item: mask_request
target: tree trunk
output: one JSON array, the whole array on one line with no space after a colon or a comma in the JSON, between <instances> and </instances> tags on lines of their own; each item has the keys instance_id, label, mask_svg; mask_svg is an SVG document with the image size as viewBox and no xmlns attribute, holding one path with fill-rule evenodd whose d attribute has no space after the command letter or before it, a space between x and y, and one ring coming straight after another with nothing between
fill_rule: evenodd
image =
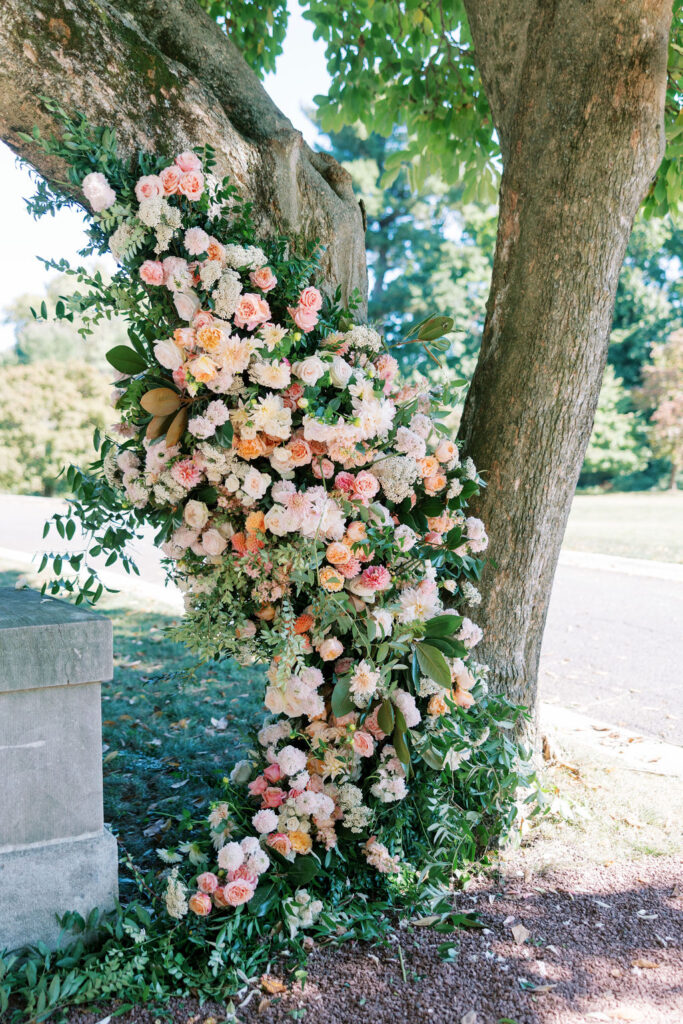
<instances>
[{"instance_id":1,"label":"tree trunk","mask_svg":"<svg viewBox=\"0 0 683 1024\"><path fill-rule=\"evenodd\" d=\"M478 619L485 632L480 658L491 666L493 687L536 710L539 654L552 583L570 507L594 419L606 357L618 277L636 212L663 155L663 118L671 0L503 0L494 4L465 0L476 50L504 156L496 253L481 352L464 409L459 436L489 485L475 508L489 529L491 566L485 571Z\"/></svg>"},{"instance_id":2,"label":"tree trunk","mask_svg":"<svg viewBox=\"0 0 683 1024\"><path fill-rule=\"evenodd\" d=\"M56 130L39 97L56 97L66 109L82 111L92 123L115 126L123 154L142 148L173 154L181 149L209 142L215 147L219 174L227 174L243 195L253 201L256 226L263 235L278 231L326 245L321 271L330 292L340 283L345 297L357 287L364 303L367 292L364 238L360 210L353 195L350 176L331 156L313 153L266 94L257 77L218 25L192 0L4 0L0 6L0 136L49 180L64 179L64 167L37 147L20 139L18 132L30 132L36 123L45 134Z\"/></svg>"}]
</instances>

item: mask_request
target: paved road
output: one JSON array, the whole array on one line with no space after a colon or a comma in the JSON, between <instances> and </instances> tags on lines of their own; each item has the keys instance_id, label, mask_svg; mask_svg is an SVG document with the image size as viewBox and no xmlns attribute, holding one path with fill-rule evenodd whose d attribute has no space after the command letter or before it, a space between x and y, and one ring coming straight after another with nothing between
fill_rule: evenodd
<instances>
[{"instance_id":1,"label":"paved road","mask_svg":"<svg viewBox=\"0 0 683 1024\"><path fill-rule=\"evenodd\" d=\"M644 732L683 745L683 578L680 570L675 570L676 579L657 578L647 575L648 564L615 559L614 566L628 566L629 572L567 564L571 557L567 555L558 568L543 647L540 674L542 699L618 725ZM45 519L60 502L37 498L0 496L0 557L9 550L26 555L43 549L42 528ZM137 560L146 583L162 584L163 573L151 544L141 546ZM660 575L667 575L661 563L651 563ZM583 556L582 563L591 562L590 556ZM57 537L49 542L57 549Z\"/></svg>"}]
</instances>

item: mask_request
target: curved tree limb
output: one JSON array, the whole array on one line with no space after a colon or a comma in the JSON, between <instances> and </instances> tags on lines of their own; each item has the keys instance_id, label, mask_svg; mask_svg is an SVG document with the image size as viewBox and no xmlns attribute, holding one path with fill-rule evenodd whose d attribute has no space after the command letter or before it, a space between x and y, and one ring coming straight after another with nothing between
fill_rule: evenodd
<instances>
[{"instance_id":1,"label":"curved tree limb","mask_svg":"<svg viewBox=\"0 0 683 1024\"><path fill-rule=\"evenodd\" d=\"M312 241L317 238L326 248L322 271L330 291L340 283L345 297L357 287L365 300L367 289L364 241L360 210L352 192L350 176L328 155L313 153L269 97L234 45L193 0L120 0L4 0L0 8L0 136L43 175L52 181L64 179L64 168L35 145L21 140L19 132L30 132L36 123L46 135L56 130L38 97L48 95L84 113L94 123L115 126L123 154L141 148L171 153L209 141L216 150L218 173L228 174L241 193L253 202L258 231L268 234L277 230Z\"/></svg>"}]
</instances>

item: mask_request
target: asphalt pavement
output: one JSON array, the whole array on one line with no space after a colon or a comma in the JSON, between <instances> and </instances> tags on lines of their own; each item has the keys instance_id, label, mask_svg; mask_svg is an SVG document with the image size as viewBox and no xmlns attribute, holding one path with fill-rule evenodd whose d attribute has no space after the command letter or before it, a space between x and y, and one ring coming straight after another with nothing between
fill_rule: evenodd
<instances>
[{"instance_id":1,"label":"asphalt pavement","mask_svg":"<svg viewBox=\"0 0 683 1024\"><path fill-rule=\"evenodd\" d=\"M683 745L683 566L563 552L555 579L541 657L540 688L542 700L606 722ZM47 517L62 506L58 500L0 494L0 560L15 555L20 561L42 550L74 550L77 541L65 546L54 533L44 542L41 531ZM150 537L136 548L136 559L150 595L164 582L163 571Z\"/></svg>"}]
</instances>

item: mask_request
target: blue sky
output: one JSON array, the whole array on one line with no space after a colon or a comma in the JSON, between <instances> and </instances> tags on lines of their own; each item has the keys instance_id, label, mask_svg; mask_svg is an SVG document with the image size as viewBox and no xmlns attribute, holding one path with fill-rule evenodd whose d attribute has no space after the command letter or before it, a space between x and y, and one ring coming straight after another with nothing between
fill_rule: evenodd
<instances>
[{"instance_id":1,"label":"blue sky","mask_svg":"<svg viewBox=\"0 0 683 1024\"><path fill-rule=\"evenodd\" d=\"M48 274L35 256L57 259L65 258L77 266L80 259L77 254L84 243L81 215L72 210L61 211L55 218L46 217L36 221L27 214L23 199L32 194L33 188L28 172L17 165L14 154L0 142L0 222L3 227L0 251L3 271L0 277L0 312L18 295L27 292L40 292ZM297 3L291 3L290 23L283 54L278 61L276 73L268 76L265 86L278 105L310 143L315 143L315 128L302 112L302 107L312 106L313 95L326 92L329 79L325 64L323 43L313 41L313 26L303 19ZM9 346L14 339L10 325L0 324L0 349Z\"/></svg>"}]
</instances>

